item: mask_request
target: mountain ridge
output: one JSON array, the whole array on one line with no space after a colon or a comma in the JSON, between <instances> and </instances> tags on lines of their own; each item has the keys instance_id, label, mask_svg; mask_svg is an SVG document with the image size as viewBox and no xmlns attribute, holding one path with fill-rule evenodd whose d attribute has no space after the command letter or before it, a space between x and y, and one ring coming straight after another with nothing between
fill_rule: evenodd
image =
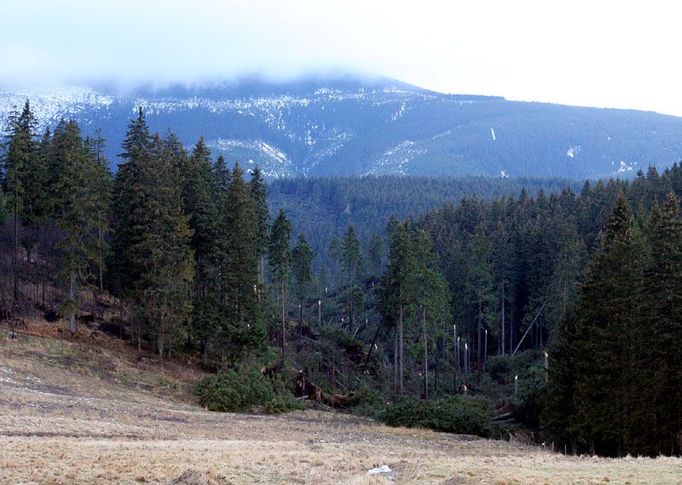
<instances>
[{"instance_id":1,"label":"mountain ridge","mask_svg":"<svg viewBox=\"0 0 682 485\"><path fill-rule=\"evenodd\" d=\"M172 129L189 148L202 136L215 155L222 154L229 160L239 160L248 167L259 165L268 177L393 175L450 176L480 175L501 177L512 176L566 177L576 179L634 175L638 169L654 164L663 167L679 160L682 154L682 118L643 111L568 106L535 102L511 101L495 96L443 94L385 78L363 79L349 76L332 78L312 78L276 83L255 79L190 86L172 85L164 87L143 86L121 93L112 87L63 86L59 87L0 88L0 121L3 125L9 111L29 98L43 126L53 126L62 117L77 119L86 134L99 128L107 143L106 153L114 167L125 130L138 107L144 108L150 127L163 133Z\"/></svg>"}]
</instances>

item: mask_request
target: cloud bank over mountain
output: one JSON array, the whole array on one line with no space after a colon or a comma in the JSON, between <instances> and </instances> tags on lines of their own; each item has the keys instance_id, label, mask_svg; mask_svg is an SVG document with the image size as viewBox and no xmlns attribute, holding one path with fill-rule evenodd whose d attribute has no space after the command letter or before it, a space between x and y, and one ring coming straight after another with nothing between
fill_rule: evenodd
<instances>
[{"instance_id":1,"label":"cloud bank over mountain","mask_svg":"<svg viewBox=\"0 0 682 485\"><path fill-rule=\"evenodd\" d=\"M682 101L677 94L681 69L676 61L677 31L675 5L660 0L634 5L608 0L602 2L572 1L551 2L521 1L452 2L364 1L263 0L131 1L108 2L25 0L3 5L3 27L0 31L0 83L19 85L38 83L112 81L124 86L146 83L199 82L239 78L256 74L270 80L286 80L315 73L332 74L340 71L384 75L440 92L499 95L509 99L546 101L566 104L643 109L682 115Z\"/></svg>"}]
</instances>

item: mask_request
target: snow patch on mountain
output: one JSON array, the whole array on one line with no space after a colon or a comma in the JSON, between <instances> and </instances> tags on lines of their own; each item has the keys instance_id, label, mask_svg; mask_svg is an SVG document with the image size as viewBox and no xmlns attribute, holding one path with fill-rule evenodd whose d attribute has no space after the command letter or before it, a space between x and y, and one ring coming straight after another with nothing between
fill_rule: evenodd
<instances>
[{"instance_id":1,"label":"snow patch on mountain","mask_svg":"<svg viewBox=\"0 0 682 485\"><path fill-rule=\"evenodd\" d=\"M399 110L392 115L391 117L391 121L395 121L403 116L406 110L406 105L405 101L402 101Z\"/></svg>"},{"instance_id":2,"label":"snow patch on mountain","mask_svg":"<svg viewBox=\"0 0 682 485\"><path fill-rule=\"evenodd\" d=\"M8 116L14 110L21 110L28 99L33 112L36 117L41 128L52 125L61 118L69 118L87 110L108 109L114 102L114 97L103 94L93 89L75 86L35 86L31 87L17 88L12 87L0 88L0 125L4 126Z\"/></svg>"},{"instance_id":3,"label":"snow patch on mountain","mask_svg":"<svg viewBox=\"0 0 682 485\"><path fill-rule=\"evenodd\" d=\"M310 164L304 168L303 173L307 174L310 169L323 161L332 157L347 143L353 139L353 133L335 128L324 130L321 136L315 141L315 150L312 154L312 159Z\"/></svg>"},{"instance_id":4,"label":"snow patch on mountain","mask_svg":"<svg viewBox=\"0 0 682 485\"><path fill-rule=\"evenodd\" d=\"M407 172L407 168L410 163L419 156L426 154L427 150L418 146L416 142L409 140L405 140L399 144L385 151L370 170L365 173L365 175L405 175Z\"/></svg>"},{"instance_id":5,"label":"snow patch on mountain","mask_svg":"<svg viewBox=\"0 0 682 485\"><path fill-rule=\"evenodd\" d=\"M449 135L452 134L452 130L447 130L445 131L437 134L431 137L431 140L436 140L438 139Z\"/></svg>"},{"instance_id":6,"label":"snow patch on mountain","mask_svg":"<svg viewBox=\"0 0 682 485\"><path fill-rule=\"evenodd\" d=\"M569 146L565 155L569 158L574 158L582 151L582 147L580 145L577 145L573 146Z\"/></svg>"},{"instance_id":7,"label":"snow patch on mountain","mask_svg":"<svg viewBox=\"0 0 682 485\"><path fill-rule=\"evenodd\" d=\"M633 170L635 165L637 165L637 163L631 164L633 165L628 165L626 162L621 160L619 166L619 168L613 173L616 174L621 174Z\"/></svg>"},{"instance_id":8,"label":"snow patch on mountain","mask_svg":"<svg viewBox=\"0 0 682 485\"><path fill-rule=\"evenodd\" d=\"M490 127L490 129L492 141L496 141L496 135L495 131L493 127Z\"/></svg>"},{"instance_id":9,"label":"snow patch on mountain","mask_svg":"<svg viewBox=\"0 0 682 485\"><path fill-rule=\"evenodd\" d=\"M261 140L221 139L214 139L206 142L208 147L227 154L232 157L239 159L239 155L248 154L249 158L247 160L250 165L257 165L261 168L264 175L268 177L279 178L295 175L294 165L285 152Z\"/></svg>"}]
</instances>

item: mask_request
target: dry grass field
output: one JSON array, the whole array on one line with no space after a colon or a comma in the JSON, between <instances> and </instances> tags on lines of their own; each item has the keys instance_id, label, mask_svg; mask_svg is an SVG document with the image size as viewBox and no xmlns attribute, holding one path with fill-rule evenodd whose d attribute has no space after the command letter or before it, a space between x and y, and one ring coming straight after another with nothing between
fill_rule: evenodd
<instances>
[{"instance_id":1,"label":"dry grass field","mask_svg":"<svg viewBox=\"0 0 682 485\"><path fill-rule=\"evenodd\" d=\"M501 483L682 483L682 459L669 458L649 459L628 458L620 460L564 456L533 446L437 433L423 430L389 428L370 421L345 415L315 411L297 412L282 416L220 414L208 412L193 403L188 389L199 373L166 363L163 371L156 371L156 363L138 357L129 350L121 354L115 340L87 332L75 340L23 334L10 341L3 335L0 341L0 483L162 483L185 484L255 483ZM369 475L369 469L387 464L393 472L388 475Z\"/></svg>"}]
</instances>

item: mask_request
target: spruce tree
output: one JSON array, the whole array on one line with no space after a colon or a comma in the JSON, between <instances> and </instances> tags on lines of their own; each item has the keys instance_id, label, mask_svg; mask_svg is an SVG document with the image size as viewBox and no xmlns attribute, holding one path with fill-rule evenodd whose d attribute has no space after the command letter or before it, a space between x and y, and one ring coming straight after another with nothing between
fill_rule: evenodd
<instances>
[{"instance_id":1,"label":"spruce tree","mask_svg":"<svg viewBox=\"0 0 682 485\"><path fill-rule=\"evenodd\" d=\"M415 297L415 292L417 265L409 221L393 227L389 236L389 249L388 262L384 276L382 304L382 310L386 320L394 323L394 392L404 395L404 322L411 312Z\"/></svg>"},{"instance_id":2,"label":"spruce tree","mask_svg":"<svg viewBox=\"0 0 682 485\"><path fill-rule=\"evenodd\" d=\"M228 352L233 356L242 356L261 352L265 346L266 330L261 306L259 302L258 283L258 265L259 253L255 203L248 185L243 179L244 173L239 165L235 164L225 199L225 207L227 234L225 246L225 257L223 287L226 309L226 327L222 330L229 342Z\"/></svg>"},{"instance_id":3,"label":"spruce tree","mask_svg":"<svg viewBox=\"0 0 682 485\"><path fill-rule=\"evenodd\" d=\"M621 193L600 237L599 246L587 270L584 281L580 288L574 331L567 334L573 339L565 348L574 355L573 399L574 409L572 425L579 449L604 454L621 456L626 453L638 451L631 442L632 417L637 415L642 404L632 392L641 376L635 365L641 337L639 299L635 297L641 290L644 249L641 239L637 234L632 214L623 194Z\"/></svg>"},{"instance_id":4,"label":"spruce tree","mask_svg":"<svg viewBox=\"0 0 682 485\"><path fill-rule=\"evenodd\" d=\"M192 307L191 290L193 283L194 264L191 243L192 231L189 225L189 217L183 213L181 180L164 143L157 134L150 139L149 149L138 154L139 169L137 178L133 184L136 211L133 215L133 243L130 248L130 261L139 277L132 286L134 300L143 313L144 321L147 325L147 332L151 333L159 356L170 353L174 345L180 342L182 325L191 315Z\"/></svg>"},{"instance_id":5,"label":"spruce tree","mask_svg":"<svg viewBox=\"0 0 682 485\"><path fill-rule=\"evenodd\" d=\"M111 217L111 223L113 235L111 257L108 266L110 277L111 288L116 296L131 295L134 283L142 276L142 269L133 264L131 248L139 242L139 232L135 218L145 212L144 202L140 188L142 166L149 157L150 145L150 139L149 130L141 107L137 117L129 123L128 130L122 145L123 152L119 155L122 159L115 176L112 192Z\"/></svg>"},{"instance_id":6,"label":"spruce tree","mask_svg":"<svg viewBox=\"0 0 682 485\"><path fill-rule=\"evenodd\" d=\"M189 224L193 234L191 244L195 260L195 266L193 301L192 332L202 343L202 347L206 348L206 340L213 332L220 314L219 303L219 265L217 259L219 251L219 229L217 181L209 150L202 137L195 146L190 157L178 157L181 168L183 188L182 195L184 212L189 218Z\"/></svg>"},{"instance_id":7,"label":"spruce tree","mask_svg":"<svg viewBox=\"0 0 682 485\"><path fill-rule=\"evenodd\" d=\"M357 290L358 279L362 277L363 259L360 242L354 227L349 223L341 243L341 253L340 257L341 267L346 285L347 310L350 328L354 323L355 313L358 301L363 297Z\"/></svg>"},{"instance_id":8,"label":"spruce tree","mask_svg":"<svg viewBox=\"0 0 682 485\"><path fill-rule=\"evenodd\" d=\"M63 254L64 264L62 273L67 282L68 296L60 307L60 313L67 318L70 332L76 333L76 317L79 308L78 299L79 287L88 283L92 276L91 267L98 261L98 223L99 189L96 176L98 172L99 166L88 146L81 137L81 132L75 121L66 122L62 121L58 126L53 137L53 156L57 166L55 184L51 188L55 203L55 217L63 235L58 245Z\"/></svg>"},{"instance_id":9,"label":"spruce tree","mask_svg":"<svg viewBox=\"0 0 682 485\"><path fill-rule=\"evenodd\" d=\"M291 264L290 242L291 234L291 224L287 219L284 210L280 209L278 216L272 224L269 246L269 263L272 274L279 292L281 314L282 336L282 349L284 350L286 346L286 292L290 278Z\"/></svg>"},{"instance_id":10,"label":"spruce tree","mask_svg":"<svg viewBox=\"0 0 682 485\"><path fill-rule=\"evenodd\" d=\"M269 238L269 214L267 202L267 187L261 171L257 165L251 172L251 178L249 184L251 192L255 205L257 232L257 243L259 250L259 284L263 284L265 276L265 256L268 252Z\"/></svg>"},{"instance_id":11,"label":"spruce tree","mask_svg":"<svg viewBox=\"0 0 682 485\"><path fill-rule=\"evenodd\" d=\"M647 344L639 349L637 366L643 377L637 381L643 384L636 389L642 401L642 410L649 419L654 411L653 421L638 415L641 425L633 437L648 455L680 453L682 444L678 441L682 431L682 418L679 405L682 400L682 351L680 345L682 341L682 225L678 198L671 192L661 207L655 205L651 214L648 230L651 253L651 260L646 270L643 300L644 312L643 323L643 341Z\"/></svg>"},{"instance_id":12,"label":"spruce tree","mask_svg":"<svg viewBox=\"0 0 682 485\"><path fill-rule=\"evenodd\" d=\"M37 161L35 134L37 123L34 115L27 100L21 113L14 111L10 114L6 131L6 141L4 145L4 155L2 159L3 187L7 196L7 205L13 218L13 256L12 260L13 288L13 297L15 304L18 300L18 287L20 222L30 215L31 202L27 198L28 185L32 176L33 165Z\"/></svg>"},{"instance_id":13,"label":"spruce tree","mask_svg":"<svg viewBox=\"0 0 682 485\"><path fill-rule=\"evenodd\" d=\"M466 278L464 284L464 289L467 303L466 312L472 322L476 322L475 329L469 328L471 339L476 342L476 351L477 369L480 378L483 369L484 343L483 333L485 329L496 331L490 328L488 322L496 321L497 295L492 269L492 248L489 240L484 231L483 227L479 225L468 246L468 257Z\"/></svg>"},{"instance_id":14,"label":"spruce tree","mask_svg":"<svg viewBox=\"0 0 682 485\"><path fill-rule=\"evenodd\" d=\"M438 269L438 260L432 249L432 242L428 234L424 230L420 229L414 232L414 251L416 267L414 284L415 288L415 301L419 308L419 317L421 317L422 349L423 364L422 368L423 380L423 395L425 399L429 399L429 348L433 349L430 354L435 354L435 345L438 340L444 338L443 332L444 324L449 324L451 320L450 309L450 295L447 282Z\"/></svg>"}]
</instances>

